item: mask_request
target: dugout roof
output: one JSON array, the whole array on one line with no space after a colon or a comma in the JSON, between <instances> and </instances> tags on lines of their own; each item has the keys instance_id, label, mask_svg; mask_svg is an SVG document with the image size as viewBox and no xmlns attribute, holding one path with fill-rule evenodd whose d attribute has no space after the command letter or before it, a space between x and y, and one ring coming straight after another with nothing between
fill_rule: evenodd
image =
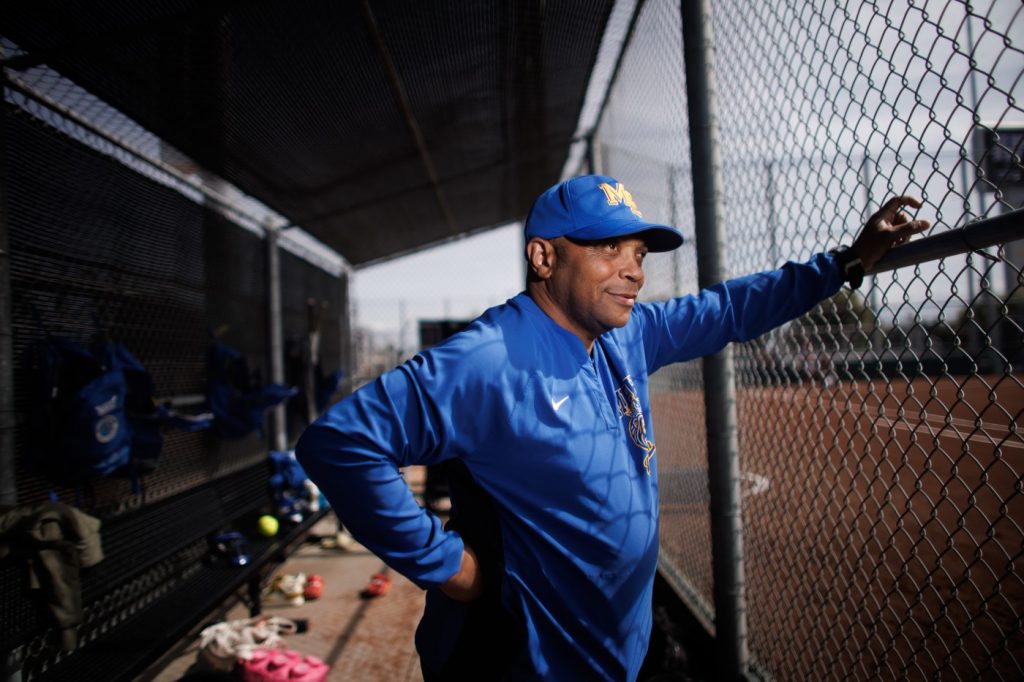
<instances>
[{"instance_id":1,"label":"dugout roof","mask_svg":"<svg viewBox=\"0 0 1024 682\"><path fill-rule=\"evenodd\" d=\"M6 62L13 69L45 64L95 94L201 164L318 237L355 266L525 216L534 197L559 178L575 130L590 74L613 3L609 0L575 0L568 2L473 0L254 1L136 0L5 2L2 31L25 52Z\"/></svg>"}]
</instances>

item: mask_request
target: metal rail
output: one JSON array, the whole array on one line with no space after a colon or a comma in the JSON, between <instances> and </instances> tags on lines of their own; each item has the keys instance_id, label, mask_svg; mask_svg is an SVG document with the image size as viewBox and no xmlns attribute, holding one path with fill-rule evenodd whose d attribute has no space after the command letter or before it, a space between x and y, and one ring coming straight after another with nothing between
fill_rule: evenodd
<instances>
[{"instance_id":1,"label":"metal rail","mask_svg":"<svg viewBox=\"0 0 1024 682\"><path fill-rule=\"evenodd\" d=\"M1024 238L1024 209L1018 209L990 218L982 219L968 224L963 227L915 240L890 250L868 274L875 274L924 263L942 258L973 252L990 259L999 260L981 250L989 247L1014 241Z\"/></svg>"},{"instance_id":2,"label":"metal rail","mask_svg":"<svg viewBox=\"0 0 1024 682\"><path fill-rule=\"evenodd\" d=\"M132 158L163 178L162 182L189 197L192 191L202 197L203 202L237 225L265 236L267 219L271 216L281 233L281 245L295 255L337 277L339 268L325 257L294 241L288 233L293 228L301 228L266 206L267 214L261 217L252 214L230 199L219 194L206 183L190 179L173 167L133 147L67 107L4 73L2 80L3 88L18 93L61 117L82 130ZM345 273L351 267L341 254L331 250L334 256L342 260L340 270ZM257 201L245 195L249 200Z\"/></svg>"}]
</instances>

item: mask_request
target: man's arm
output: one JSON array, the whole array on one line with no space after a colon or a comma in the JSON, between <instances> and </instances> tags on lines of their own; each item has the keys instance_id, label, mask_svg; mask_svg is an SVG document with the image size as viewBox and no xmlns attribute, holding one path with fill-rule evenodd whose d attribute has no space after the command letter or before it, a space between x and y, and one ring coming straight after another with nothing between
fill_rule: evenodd
<instances>
[{"instance_id":1,"label":"man's arm","mask_svg":"<svg viewBox=\"0 0 1024 682\"><path fill-rule=\"evenodd\" d=\"M695 295L685 296L658 303L636 305L634 315L640 320L649 373L665 365L697 358L717 352L731 342L750 340L803 314L839 290L843 282L834 255L818 254L805 263L789 262L779 269L733 279L708 287Z\"/></svg>"},{"instance_id":2,"label":"man's arm","mask_svg":"<svg viewBox=\"0 0 1024 682\"><path fill-rule=\"evenodd\" d=\"M880 210L870 217L846 254L818 254L806 263L787 263L780 269L734 279L708 288L693 296L687 296L656 304L637 306L642 325L649 370L653 372L661 366L714 353L730 342L750 340L805 313L822 300L836 293L845 279L858 285L864 271L869 272L894 245L902 244L929 226L927 220L913 220L902 210L903 206L920 207L921 203L913 197L899 196L887 201Z\"/></svg>"},{"instance_id":3,"label":"man's arm","mask_svg":"<svg viewBox=\"0 0 1024 682\"><path fill-rule=\"evenodd\" d=\"M364 546L421 587L439 587L453 599L470 600L482 591L476 558L456 533L443 530L439 519L417 505L398 467L439 461L445 445L448 426L418 382L412 364L395 369L337 404L306 430L296 446L296 454L305 471L327 497L341 521Z\"/></svg>"}]
</instances>

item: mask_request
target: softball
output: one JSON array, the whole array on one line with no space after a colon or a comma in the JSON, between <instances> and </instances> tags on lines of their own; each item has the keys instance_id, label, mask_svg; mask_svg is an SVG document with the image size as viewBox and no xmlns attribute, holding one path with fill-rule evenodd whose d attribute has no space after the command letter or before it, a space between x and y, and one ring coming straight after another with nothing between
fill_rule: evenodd
<instances>
[{"instance_id":1,"label":"softball","mask_svg":"<svg viewBox=\"0 0 1024 682\"><path fill-rule=\"evenodd\" d=\"M267 537L272 537L277 534L279 527L279 521L273 516L268 514L260 517L258 521L258 529L261 534Z\"/></svg>"}]
</instances>

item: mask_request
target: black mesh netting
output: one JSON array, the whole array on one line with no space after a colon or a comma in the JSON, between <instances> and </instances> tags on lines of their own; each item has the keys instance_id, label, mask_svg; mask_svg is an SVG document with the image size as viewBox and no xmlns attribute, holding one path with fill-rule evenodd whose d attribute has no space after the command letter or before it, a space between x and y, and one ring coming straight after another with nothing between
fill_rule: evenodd
<instances>
[{"instance_id":1,"label":"black mesh netting","mask_svg":"<svg viewBox=\"0 0 1024 682\"><path fill-rule=\"evenodd\" d=\"M25 52L8 62L17 69L44 64L78 83L213 171L324 240L356 265L477 228L520 218L540 191L558 179L612 3L605 0L569 3L389 2L347 3L301 2L184 2L141 3L17 2L5 6L4 33Z\"/></svg>"}]
</instances>

